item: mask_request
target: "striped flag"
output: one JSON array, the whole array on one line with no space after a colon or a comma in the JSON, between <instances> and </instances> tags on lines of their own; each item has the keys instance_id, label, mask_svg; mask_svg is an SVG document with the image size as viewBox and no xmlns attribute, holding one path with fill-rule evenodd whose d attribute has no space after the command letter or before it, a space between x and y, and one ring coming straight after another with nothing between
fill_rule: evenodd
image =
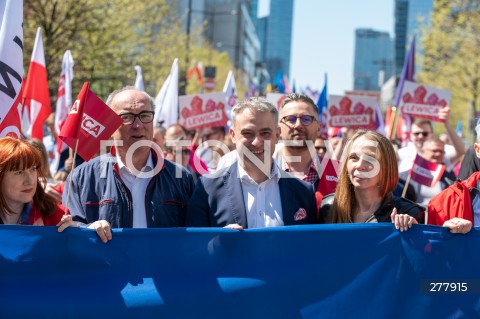
<instances>
[{"instance_id":1,"label":"striped flag","mask_svg":"<svg viewBox=\"0 0 480 319\"><path fill-rule=\"evenodd\" d=\"M55 121L55 131L57 135L56 144L55 157L50 166L52 176L57 172L61 153L69 147L58 137L67 118L70 109L72 105L72 91L73 69L74 62L70 51L68 49L64 54L62 62L62 68L59 83L56 106Z\"/></svg>"},{"instance_id":2,"label":"striped flag","mask_svg":"<svg viewBox=\"0 0 480 319\"><path fill-rule=\"evenodd\" d=\"M45 61L43 42L40 26L37 30L35 42L33 49L31 60L23 91L24 111L28 112L29 126L27 129L27 136L41 140L43 140L44 122L51 113L50 98Z\"/></svg>"}]
</instances>

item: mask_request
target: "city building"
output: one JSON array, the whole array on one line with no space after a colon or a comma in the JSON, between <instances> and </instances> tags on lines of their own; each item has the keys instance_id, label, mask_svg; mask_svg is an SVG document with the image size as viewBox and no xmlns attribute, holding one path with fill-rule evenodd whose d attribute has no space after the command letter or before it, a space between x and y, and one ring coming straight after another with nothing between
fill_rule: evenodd
<instances>
[{"instance_id":1,"label":"city building","mask_svg":"<svg viewBox=\"0 0 480 319\"><path fill-rule=\"evenodd\" d=\"M265 63L268 72L272 78L279 70L289 78L290 69L291 47L294 0L276 0L270 2L270 10L268 16L260 17L256 17L256 27L261 45L261 62ZM258 1L251 1L251 6L258 6Z\"/></svg>"},{"instance_id":2,"label":"city building","mask_svg":"<svg viewBox=\"0 0 480 319\"><path fill-rule=\"evenodd\" d=\"M356 29L355 34L354 76L354 84L353 86L355 91L380 91L382 86L393 74L393 42L388 32L377 31L370 29Z\"/></svg>"},{"instance_id":3,"label":"city building","mask_svg":"<svg viewBox=\"0 0 480 319\"><path fill-rule=\"evenodd\" d=\"M395 73L398 78L402 71L405 55L412 39L413 35L417 35L417 40L421 34L422 27L430 27L431 23L431 15L433 11L433 0L395 0L395 50L394 54L395 58ZM416 45L416 54L422 54L421 46ZM416 73L420 72L421 65L417 64L416 67Z\"/></svg>"}]
</instances>

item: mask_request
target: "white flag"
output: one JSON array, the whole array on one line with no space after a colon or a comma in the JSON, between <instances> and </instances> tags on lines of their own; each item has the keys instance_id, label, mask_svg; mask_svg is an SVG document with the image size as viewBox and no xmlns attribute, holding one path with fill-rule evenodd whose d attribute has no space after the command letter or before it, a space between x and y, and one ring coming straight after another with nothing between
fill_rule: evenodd
<instances>
[{"instance_id":1,"label":"white flag","mask_svg":"<svg viewBox=\"0 0 480 319\"><path fill-rule=\"evenodd\" d=\"M146 91L145 90L143 79L142 70L140 66L138 65L137 64L134 68L136 72L136 75L135 88L142 91Z\"/></svg>"},{"instance_id":2,"label":"white flag","mask_svg":"<svg viewBox=\"0 0 480 319\"><path fill-rule=\"evenodd\" d=\"M171 70L167 78L155 99L155 110L154 125L161 122L163 126L167 128L169 126L178 122L178 59L176 58L173 63Z\"/></svg>"},{"instance_id":3,"label":"white flag","mask_svg":"<svg viewBox=\"0 0 480 319\"><path fill-rule=\"evenodd\" d=\"M0 124L0 137L10 135L21 137L21 115L22 109L20 91L24 74L23 61L23 1L13 0L2 1L0 8L1 23L0 28Z\"/></svg>"},{"instance_id":4,"label":"white flag","mask_svg":"<svg viewBox=\"0 0 480 319\"><path fill-rule=\"evenodd\" d=\"M230 122L231 120L231 109L237 102L237 90L233 72L234 71L230 70L227 76L227 77L223 90L224 94L225 93L227 105L226 110L227 117Z\"/></svg>"}]
</instances>

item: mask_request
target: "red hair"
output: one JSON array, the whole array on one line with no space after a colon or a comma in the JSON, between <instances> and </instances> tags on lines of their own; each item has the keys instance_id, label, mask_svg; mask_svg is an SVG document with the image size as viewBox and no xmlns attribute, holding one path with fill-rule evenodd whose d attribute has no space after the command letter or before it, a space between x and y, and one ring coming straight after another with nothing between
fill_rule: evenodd
<instances>
[{"instance_id":1,"label":"red hair","mask_svg":"<svg viewBox=\"0 0 480 319\"><path fill-rule=\"evenodd\" d=\"M9 137L0 138L0 185L2 184L6 172L22 170L33 167L37 167L37 177L38 175L37 187L33 199L33 203L43 217L50 217L55 211L57 206L56 201L53 197L45 193L44 188L46 181L46 176L42 173L44 169L40 152L31 144L26 140ZM2 212L13 213L11 209L7 204L5 198L0 191L0 207Z\"/></svg>"}]
</instances>

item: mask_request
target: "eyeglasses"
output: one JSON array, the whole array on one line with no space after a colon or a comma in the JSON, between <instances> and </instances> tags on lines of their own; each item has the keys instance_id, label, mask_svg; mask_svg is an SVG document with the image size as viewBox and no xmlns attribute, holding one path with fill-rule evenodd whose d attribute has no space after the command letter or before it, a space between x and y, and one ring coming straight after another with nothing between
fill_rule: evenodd
<instances>
[{"instance_id":1,"label":"eyeglasses","mask_svg":"<svg viewBox=\"0 0 480 319\"><path fill-rule=\"evenodd\" d=\"M281 121L288 125L294 126L296 123L298 118L299 119L300 119L301 124L305 126L308 126L314 122L315 117L310 115L303 115L297 116L293 115L289 115L282 118Z\"/></svg>"},{"instance_id":2,"label":"eyeglasses","mask_svg":"<svg viewBox=\"0 0 480 319\"><path fill-rule=\"evenodd\" d=\"M422 135L423 137L427 137L430 133L431 132L412 132L413 135L417 137L417 136Z\"/></svg>"},{"instance_id":3,"label":"eyeglasses","mask_svg":"<svg viewBox=\"0 0 480 319\"><path fill-rule=\"evenodd\" d=\"M324 146L315 146L315 148L318 152L318 150L323 150L321 151L326 152L327 148Z\"/></svg>"},{"instance_id":4,"label":"eyeglasses","mask_svg":"<svg viewBox=\"0 0 480 319\"><path fill-rule=\"evenodd\" d=\"M134 123L136 117L137 118L138 117L140 121L144 124L150 123L153 121L154 117L154 112L152 111L143 111L137 114L131 113L127 113L119 114L123 121L123 124L129 125Z\"/></svg>"}]
</instances>

